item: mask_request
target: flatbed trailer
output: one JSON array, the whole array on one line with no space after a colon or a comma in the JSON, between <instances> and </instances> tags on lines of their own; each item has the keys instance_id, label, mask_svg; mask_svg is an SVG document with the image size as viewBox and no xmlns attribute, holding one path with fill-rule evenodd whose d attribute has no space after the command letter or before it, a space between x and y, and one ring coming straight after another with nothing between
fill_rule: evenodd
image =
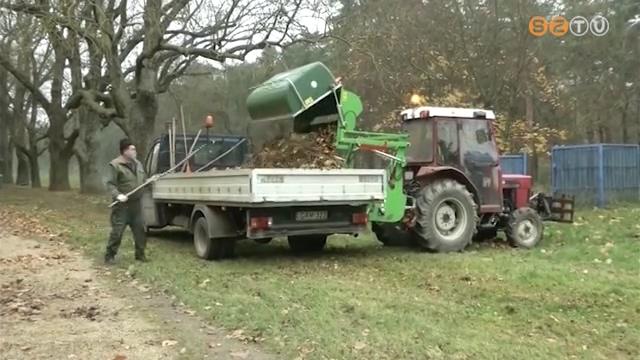
<instances>
[{"instance_id":1,"label":"flatbed trailer","mask_svg":"<svg viewBox=\"0 0 640 360\"><path fill-rule=\"evenodd\" d=\"M385 169L337 169L331 170L309 169L233 168L218 169L213 168L200 172L177 172L160 177L143 196L143 212L147 229L154 229L175 225L184 228L193 234L197 256L207 259L220 259L233 256L235 243L243 239L252 239L260 243L267 243L274 237L286 236L293 251L298 252L320 251L325 245L327 236L333 234L348 234L356 236L367 229L369 207L384 201L387 183ZM154 145L145 163L149 174L157 174L167 167L161 158L163 142L159 140ZM198 168L197 157L190 166ZM234 154L235 159L245 159L241 154ZM233 146L233 140L225 148ZM185 155L178 153L178 158Z\"/></svg>"}]
</instances>

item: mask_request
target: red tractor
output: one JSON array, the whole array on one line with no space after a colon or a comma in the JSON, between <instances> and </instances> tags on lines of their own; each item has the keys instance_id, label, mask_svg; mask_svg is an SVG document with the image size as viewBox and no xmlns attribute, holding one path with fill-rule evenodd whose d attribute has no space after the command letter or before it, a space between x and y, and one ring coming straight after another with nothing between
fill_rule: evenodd
<instances>
[{"instance_id":1,"label":"red tractor","mask_svg":"<svg viewBox=\"0 0 640 360\"><path fill-rule=\"evenodd\" d=\"M573 199L563 197L554 199L543 194L532 195L532 181L530 176L502 174L492 123L495 118L493 111L476 109L431 107L419 107L406 110L401 113L404 131L409 134L409 147L406 154L407 165L404 169L405 192L410 200L402 223L373 223L372 228L380 241L388 245L403 244L409 241L417 243L423 249L439 252L461 251L473 241L495 237L498 230L504 230L507 240L514 246L528 248L535 246L543 237L543 220L573 222Z\"/></svg>"}]
</instances>

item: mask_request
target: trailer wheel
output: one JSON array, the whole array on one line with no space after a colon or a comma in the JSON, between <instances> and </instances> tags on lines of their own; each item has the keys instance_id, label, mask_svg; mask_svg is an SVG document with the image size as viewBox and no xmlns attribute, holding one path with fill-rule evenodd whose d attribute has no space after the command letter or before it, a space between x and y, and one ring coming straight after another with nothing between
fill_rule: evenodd
<instances>
[{"instance_id":1,"label":"trailer wheel","mask_svg":"<svg viewBox=\"0 0 640 360\"><path fill-rule=\"evenodd\" d=\"M195 223L193 231L194 240L194 244L197 255L201 258L208 260L218 260L226 257L228 251L227 248L227 243L226 239L214 239L210 237L208 227L207 221L205 217L199 217Z\"/></svg>"},{"instance_id":2,"label":"trailer wheel","mask_svg":"<svg viewBox=\"0 0 640 360\"><path fill-rule=\"evenodd\" d=\"M431 183L422 189L416 201L416 224L414 228L416 243L426 250L441 252L461 251L470 243L475 232L478 219L476 211L476 205L470 192L461 184L452 180L446 179Z\"/></svg>"},{"instance_id":3,"label":"trailer wheel","mask_svg":"<svg viewBox=\"0 0 640 360\"><path fill-rule=\"evenodd\" d=\"M288 236L288 243L290 248L294 253L299 254L318 252L322 251L326 244L327 234L320 234L318 235L308 235L292 236Z\"/></svg>"},{"instance_id":4,"label":"trailer wheel","mask_svg":"<svg viewBox=\"0 0 640 360\"><path fill-rule=\"evenodd\" d=\"M542 219L536 211L527 207L516 209L511 213L505 231L507 239L512 246L526 248L531 248L537 245L543 238L544 225Z\"/></svg>"},{"instance_id":5,"label":"trailer wheel","mask_svg":"<svg viewBox=\"0 0 640 360\"><path fill-rule=\"evenodd\" d=\"M388 246L408 246L413 244L412 237L410 233L406 231L399 228L400 224L388 223L382 223L372 222L372 230L375 234L377 238L383 245Z\"/></svg>"}]
</instances>

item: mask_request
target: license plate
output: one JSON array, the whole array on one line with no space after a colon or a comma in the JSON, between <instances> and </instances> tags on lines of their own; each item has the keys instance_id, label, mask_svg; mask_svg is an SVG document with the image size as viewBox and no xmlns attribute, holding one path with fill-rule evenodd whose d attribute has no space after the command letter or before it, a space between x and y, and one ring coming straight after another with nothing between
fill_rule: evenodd
<instances>
[{"instance_id":1,"label":"license plate","mask_svg":"<svg viewBox=\"0 0 640 360\"><path fill-rule=\"evenodd\" d=\"M300 212L296 212L296 221L319 221L326 220L328 217L328 212L326 211L298 211Z\"/></svg>"}]
</instances>

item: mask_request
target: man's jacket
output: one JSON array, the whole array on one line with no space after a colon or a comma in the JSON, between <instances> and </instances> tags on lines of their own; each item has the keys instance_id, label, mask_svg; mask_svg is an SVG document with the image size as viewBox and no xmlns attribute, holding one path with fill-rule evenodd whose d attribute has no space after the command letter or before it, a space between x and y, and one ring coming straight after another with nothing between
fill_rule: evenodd
<instances>
[{"instance_id":1,"label":"man's jacket","mask_svg":"<svg viewBox=\"0 0 640 360\"><path fill-rule=\"evenodd\" d=\"M109 163L109 171L106 184L112 198L114 201L118 194L126 194L143 183L146 179L146 174L142 164L137 160L128 161L127 159L120 155ZM143 189L142 189L128 197L131 200L138 200L142 197Z\"/></svg>"}]
</instances>

